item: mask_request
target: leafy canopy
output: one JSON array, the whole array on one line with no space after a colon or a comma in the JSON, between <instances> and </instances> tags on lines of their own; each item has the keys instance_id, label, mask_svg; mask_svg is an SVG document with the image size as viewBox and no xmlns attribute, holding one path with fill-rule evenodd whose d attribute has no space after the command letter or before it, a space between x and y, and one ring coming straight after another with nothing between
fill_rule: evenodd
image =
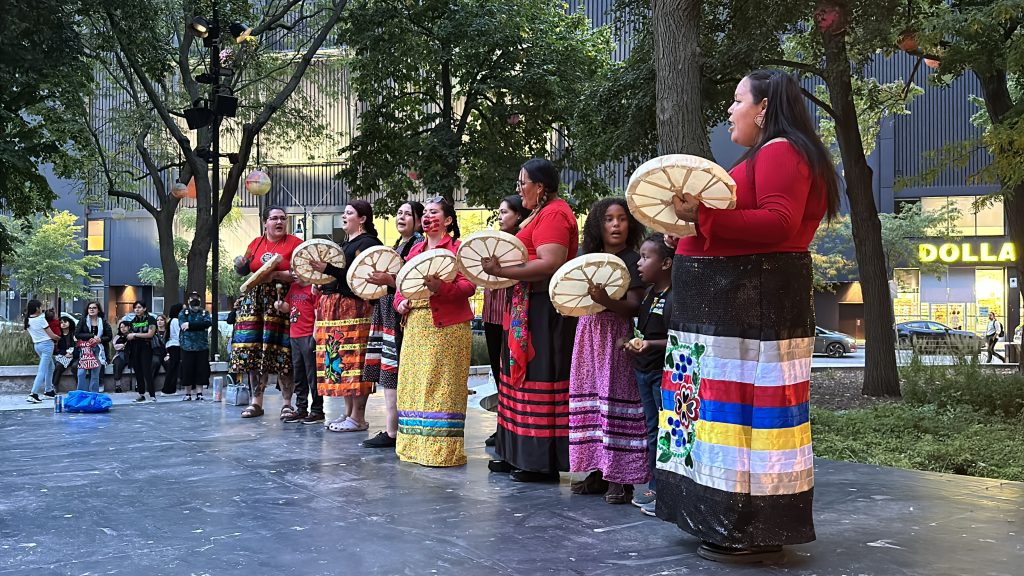
<instances>
[{"instance_id":1,"label":"leafy canopy","mask_svg":"<svg viewBox=\"0 0 1024 576\"><path fill-rule=\"evenodd\" d=\"M587 82L607 66L611 49L608 30L593 29L583 13L567 14L560 0L437 0L407 1L357 0L349 3L340 37L353 52L350 66L355 93L365 107L360 111L358 131L341 151L348 159L341 175L355 197L376 197L378 209L390 211L419 190L452 198L463 188L469 204L492 206L512 190L519 165L530 156L549 156L552 134L570 119Z\"/></svg>"},{"instance_id":2,"label":"leafy canopy","mask_svg":"<svg viewBox=\"0 0 1024 576\"><path fill-rule=\"evenodd\" d=\"M34 216L27 230L18 230L18 247L14 258L10 264L12 277L24 292L48 297L59 294L62 298L89 297L90 293L83 285L83 281L107 259L96 255L83 256L81 232L83 227L77 224L79 218L68 211L60 211L48 217ZM11 222L6 216L0 219Z\"/></svg>"}]
</instances>

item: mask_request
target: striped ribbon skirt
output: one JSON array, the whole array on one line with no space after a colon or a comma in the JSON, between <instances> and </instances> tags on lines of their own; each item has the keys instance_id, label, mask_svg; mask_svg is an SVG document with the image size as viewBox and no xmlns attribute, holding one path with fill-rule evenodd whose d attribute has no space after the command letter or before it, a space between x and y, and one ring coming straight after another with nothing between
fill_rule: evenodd
<instances>
[{"instance_id":1,"label":"striped ribbon skirt","mask_svg":"<svg viewBox=\"0 0 1024 576\"><path fill-rule=\"evenodd\" d=\"M359 396L374 392L374 383L365 381L363 374L373 304L360 299L347 297L337 294L322 295L318 302L315 331L317 382L318 393L323 396Z\"/></svg>"},{"instance_id":2,"label":"striped ribbon skirt","mask_svg":"<svg viewBox=\"0 0 1024 576\"><path fill-rule=\"evenodd\" d=\"M673 267L673 313L662 383L663 409L660 419L657 455L657 515L705 541L732 548L806 543L815 539L812 516L813 462L809 417L809 385L814 326L810 256L804 252L728 257L675 257Z\"/></svg>"},{"instance_id":3,"label":"striped ribbon skirt","mask_svg":"<svg viewBox=\"0 0 1024 576\"><path fill-rule=\"evenodd\" d=\"M264 374L291 374L291 358L288 315L273 308L274 301L282 298L287 288L279 289L272 283L256 285L240 297L233 330L230 361L232 372L239 373L254 371Z\"/></svg>"}]
</instances>

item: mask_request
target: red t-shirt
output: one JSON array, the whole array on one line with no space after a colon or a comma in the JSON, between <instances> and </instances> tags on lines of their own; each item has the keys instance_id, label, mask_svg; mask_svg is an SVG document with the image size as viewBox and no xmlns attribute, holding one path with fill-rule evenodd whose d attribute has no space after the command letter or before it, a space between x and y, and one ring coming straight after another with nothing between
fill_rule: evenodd
<instances>
[{"instance_id":1,"label":"red t-shirt","mask_svg":"<svg viewBox=\"0 0 1024 576\"><path fill-rule=\"evenodd\" d=\"M295 338L312 336L314 332L314 325L317 296L313 295L310 285L301 286L299 282L295 282L290 285L284 301L291 306L289 334L291 338Z\"/></svg>"},{"instance_id":2,"label":"red t-shirt","mask_svg":"<svg viewBox=\"0 0 1024 576\"><path fill-rule=\"evenodd\" d=\"M710 208L702 205L699 210L697 235L680 239L676 249L677 254L691 256L732 256L765 253L806 252L827 208L826 190L822 183L815 180L805 159L799 151L788 142L782 140L764 145L756 156L753 168L749 170L747 160L733 168L730 173L737 185L736 209L727 210Z\"/></svg>"},{"instance_id":3,"label":"red t-shirt","mask_svg":"<svg viewBox=\"0 0 1024 576\"><path fill-rule=\"evenodd\" d=\"M282 260L277 267L276 271L289 271L292 254L297 246L302 243L302 239L287 233L284 238L276 242L272 242L264 236L254 239L247 248L246 253L251 259L250 266L250 272L257 272L275 253L282 255Z\"/></svg>"},{"instance_id":4,"label":"red t-shirt","mask_svg":"<svg viewBox=\"0 0 1024 576\"><path fill-rule=\"evenodd\" d=\"M537 247L547 244L556 244L567 247L568 251L567 259L572 259L578 254L579 236L577 221L569 205L563 200L558 198L548 203L516 236L523 242L528 252L528 256L531 261L537 258Z\"/></svg>"}]
</instances>

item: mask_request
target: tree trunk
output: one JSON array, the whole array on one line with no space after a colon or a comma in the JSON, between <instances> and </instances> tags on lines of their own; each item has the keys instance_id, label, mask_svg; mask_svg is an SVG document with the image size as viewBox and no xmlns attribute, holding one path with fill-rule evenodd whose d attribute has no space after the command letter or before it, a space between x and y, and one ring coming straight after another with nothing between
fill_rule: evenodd
<instances>
[{"instance_id":1,"label":"tree trunk","mask_svg":"<svg viewBox=\"0 0 1024 576\"><path fill-rule=\"evenodd\" d=\"M866 344L864 380L861 393L871 396L900 396L900 388L895 356L894 320L881 238L881 228L872 188L872 171L866 160L853 97L850 62L843 32L822 31L825 54L825 81L835 115L836 129L850 210L852 229L864 303Z\"/></svg>"},{"instance_id":2,"label":"tree trunk","mask_svg":"<svg viewBox=\"0 0 1024 576\"><path fill-rule=\"evenodd\" d=\"M189 248L186 259L186 264L188 271L188 285L189 291L195 290L205 295L207 288L207 267L212 242L210 229L212 218L211 187L209 177L205 174L201 175L197 174L195 178L197 195L196 224L193 240Z\"/></svg>"},{"instance_id":3,"label":"tree trunk","mask_svg":"<svg viewBox=\"0 0 1024 576\"><path fill-rule=\"evenodd\" d=\"M164 277L163 293L165 300L165 306L168 308L173 305L180 302L181 291L180 286L180 271L174 253L173 213L163 209L155 220L157 226L159 246L159 254Z\"/></svg>"},{"instance_id":4,"label":"tree trunk","mask_svg":"<svg viewBox=\"0 0 1024 576\"><path fill-rule=\"evenodd\" d=\"M656 109L659 155L682 153L695 155L710 159L711 153L706 122L702 108L701 72L702 58L699 45L701 16L701 2L697 0L653 0L652 5L652 21L654 40L656 83Z\"/></svg>"},{"instance_id":5,"label":"tree trunk","mask_svg":"<svg viewBox=\"0 0 1024 576\"><path fill-rule=\"evenodd\" d=\"M1003 194L1004 211L1009 237L1016 249L1014 266L1016 276L1020 283L1024 269L1024 183L1014 185L1013 190ZM997 70L986 74L976 74L981 84L983 97L989 118L993 125L1003 123L1012 110L1014 103L1009 90L1006 70ZM1006 326L1006 331L1011 340L1015 326ZM1024 362L1018 362L1018 370L1024 370ZM1002 184L1004 189L1009 188L1009 184L1005 180Z\"/></svg>"}]
</instances>

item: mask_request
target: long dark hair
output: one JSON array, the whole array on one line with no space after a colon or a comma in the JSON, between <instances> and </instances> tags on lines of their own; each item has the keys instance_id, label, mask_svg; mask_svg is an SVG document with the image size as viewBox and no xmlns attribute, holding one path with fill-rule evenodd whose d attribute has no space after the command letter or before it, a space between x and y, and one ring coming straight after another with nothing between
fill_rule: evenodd
<instances>
[{"instance_id":1,"label":"long dark hair","mask_svg":"<svg viewBox=\"0 0 1024 576\"><path fill-rule=\"evenodd\" d=\"M517 195L508 195L501 200L508 205L510 209L516 213L517 217L517 229L521 224L530 214L530 210L527 210L523 205L521 196Z\"/></svg>"},{"instance_id":2,"label":"long dark hair","mask_svg":"<svg viewBox=\"0 0 1024 576\"><path fill-rule=\"evenodd\" d=\"M446 227L446 231L455 239L459 239L460 235L460 229L458 224L456 211L454 206L441 196L440 196L427 200L427 204L436 204L441 206L444 217L449 217L452 219L452 223Z\"/></svg>"},{"instance_id":3,"label":"long dark hair","mask_svg":"<svg viewBox=\"0 0 1024 576\"><path fill-rule=\"evenodd\" d=\"M524 163L520 168L526 171L531 181L541 184L544 188L545 194L553 194L558 192L560 179L558 170L553 163L546 159L542 158L533 158Z\"/></svg>"},{"instance_id":4,"label":"long dark hair","mask_svg":"<svg viewBox=\"0 0 1024 576\"><path fill-rule=\"evenodd\" d=\"M68 334L74 334L76 329L76 321L71 318L61 316L60 321L66 321L69 326L68 330ZM63 335L63 333L59 335Z\"/></svg>"},{"instance_id":5,"label":"long dark hair","mask_svg":"<svg viewBox=\"0 0 1024 576\"><path fill-rule=\"evenodd\" d=\"M628 228L625 249L634 250L639 248L646 232L644 228L631 213L624 198L610 197L595 201L589 211L583 230L582 251L587 254L599 252L604 250L602 225L609 206L617 205L622 207L628 218Z\"/></svg>"},{"instance_id":6,"label":"long dark hair","mask_svg":"<svg viewBox=\"0 0 1024 576\"><path fill-rule=\"evenodd\" d=\"M176 303L170 307L168 315L169 319L168 326L168 330L169 328L170 322L178 318L180 314L184 307L183 303Z\"/></svg>"},{"instance_id":7,"label":"long dark hair","mask_svg":"<svg viewBox=\"0 0 1024 576\"><path fill-rule=\"evenodd\" d=\"M777 70L758 70L746 75L755 104L767 98L768 104L765 112L760 141L748 150L736 164L749 159L748 167L753 167L756 156L765 143L777 138L784 138L798 150L807 162L814 177L825 186L827 203L827 215L830 222L837 215L840 203L837 176L830 154L818 136L799 84L792 76Z\"/></svg>"},{"instance_id":8,"label":"long dark hair","mask_svg":"<svg viewBox=\"0 0 1024 576\"><path fill-rule=\"evenodd\" d=\"M27 329L29 325L29 317L39 312L42 307L42 303L39 300L33 299L27 302L26 311L24 314L24 328Z\"/></svg>"},{"instance_id":9,"label":"long dark hair","mask_svg":"<svg viewBox=\"0 0 1024 576\"><path fill-rule=\"evenodd\" d=\"M416 226L420 229L418 231L422 232L422 226L421 222L424 210L425 209L423 204L417 201L413 200L409 200L403 204L408 204L413 214L415 220L419 222Z\"/></svg>"},{"instance_id":10,"label":"long dark hair","mask_svg":"<svg viewBox=\"0 0 1024 576\"><path fill-rule=\"evenodd\" d=\"M359 217L365 217L364 230L368 235L376 237L378 235L373 222L373 210L371 204L364 200L352 200L347 203L357 212Z\"/></svg>"}]
</instances>

